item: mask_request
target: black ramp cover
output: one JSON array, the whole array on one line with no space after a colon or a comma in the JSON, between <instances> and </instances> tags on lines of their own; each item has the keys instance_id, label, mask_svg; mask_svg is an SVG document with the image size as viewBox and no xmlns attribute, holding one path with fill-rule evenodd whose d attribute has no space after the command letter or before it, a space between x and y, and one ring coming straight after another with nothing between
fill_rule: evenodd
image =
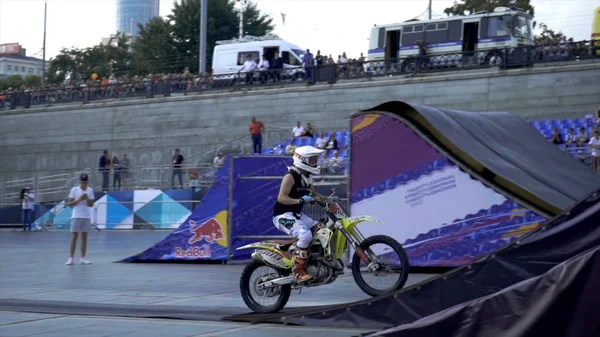
<instances>
[{"instance_id":1,"label":"black ramp cover","mask_svg":"<svg viewBox=\"0 0 600 337\"><path fill-rule=\"evenodd\" d=\"M510 163L520 171L522 176L503 175L495 171L495 166L502 163L489 161L489 157L473 152L468 152L491 170L551 202L565 209L583 198L595 188L600 186L600 177L541 136L539 132L519 117L509 113L496 112L488 113L471 113L452 110L439 109L447 116L455 121L478 142L482 144L495 153L505 162ZM433 124L437 124L438 113L431 113L430 107L414 106ZM591 186L587 177L598 184ZM452 139L455 143L462 142L459 138Z\"/></svg>"},{"instance_id":2,"label":"black ramp cover","mask_svg":"<svg viewBox=\"0 0 600 337\"><path fill-rule=\"evenodd\" d=\"M520 337L543 336L580 337L600 337L600 293L597 288L600 283L600 245L558 265L542 275L523 281L494 294L456 306L408 324L376 333L369 336L410 337L481 337Z\"/></svg>"},{"instance_id":3,"label":"black ramp cover","mask_svg":"<svg viewBox=\"0 0 600 337\"><path fill-rule=\"evenodd\" d=\"M415 113L421 116L434 128L452 143L489 170L552 205L560 211L568 208L600 187L600 176L545 139L540 133L519 117L513 114L502 112L480 113L441 109L395 101L385 103L367 111L383 111L409 119Z\"/></svg>"},{"instance_id":4,"label":"black ramp cover","mask_svg":"<svg viewBox=\"0 0 600 337\"><path fill-rule=\"evenodd\" d=\"M439 276L433 280L418 284L393 294L349 304L332 307L330 310L321 309L301 314L291 313L280 319L285 323L320 326L347 327L383 329L413 322L419 319L468 301L492 294L521 281L543 274L560 263L581 253L600 245L600 209L599 194L595 193L571 209L550 221L543 227L506 246L494 253L482 259Z\"/></svg>"}]
</instances>

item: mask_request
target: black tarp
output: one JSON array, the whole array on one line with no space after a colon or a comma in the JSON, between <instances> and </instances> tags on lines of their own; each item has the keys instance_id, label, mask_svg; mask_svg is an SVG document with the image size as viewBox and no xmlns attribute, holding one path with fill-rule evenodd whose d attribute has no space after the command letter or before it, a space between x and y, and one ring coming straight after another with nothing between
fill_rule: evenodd
<instances>
[{"instance_id":1,"label":"black tarp","mask_svg":"<svg viewBox=\"0 0 600 337\"><path fill-rule=\"evenodd\" d=\"M523 281L494 294L462 304L421 319L412 323L382 331L368 336L411 337L506 337L554 336L569 337L600 337L600 292L597 288L600 284L600 245L558 265L542 275Z\"/></svg>"},{"instance_id":2,"label":"black tarp","mask_svg":"<svg viewBox=\"0 0 600 337\"><path fill-rule=\"evenodd\" d=\"M480 113L441 109L395 101L391 101L358 114L381 112L398 118L419 130L434 143L448 151L452 158L461 162L471 170L482 173L485 178L491 178L487 182L500 188L508 197L516 200L523 199L534 208L551 216L555 216L596 190L600 188L600 175L595 174L590 168L575 160L569 155L547 140L524 120L514 114L503 112L486 112Z\"/></svg>"},{"instance_id":3,"label":"black tarp","mask_svg":"<svg viewBox=\"0 0 600 337\"><path fill-rule=\"evenodd\" d=\"M352 303L316 308L307 308L304 312L264 315L249 314L226 318L231 320L257 322L274 322L314 326L345 327L375 329L385 329L409 323L462 303L492 294L521 281L541 275L562 262L579 254L600 245L600 191L594 193L567 211L551 220L547 224L516 241L479 260L395 293Z\"/></svg>"}]
</instances>

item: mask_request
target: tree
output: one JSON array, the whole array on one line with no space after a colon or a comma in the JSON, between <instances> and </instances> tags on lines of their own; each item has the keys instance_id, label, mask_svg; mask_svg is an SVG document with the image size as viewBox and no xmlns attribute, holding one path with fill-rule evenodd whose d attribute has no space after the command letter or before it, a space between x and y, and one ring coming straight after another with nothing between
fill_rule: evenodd
<instances>
[{"instance_id":1,"label":"tree","mask_svg":"<svg viewBox=\"0 0 600 337\"><path fill-rule=\"evenodd\" d=\"M174 44L173 33L171 22L158 17L152 19L145 25L139 25L139 33L132 45L133 50L132 57L133 65L132 73L140 75L144 75L152 73L175 72L177 63L177 50Z\"/></svg>"},{"instance_id":2,"label":"tree","mask_svg":"<svg viewBox=\"0 0 600 337\"><path fill-rule=\"evenodd\" d=\"M567 42L573 42L573 38L567 38L561 31L555 32L548 28L546 24L540 22L539 28L543 31L538 35L534 36L534 45L545 45L562 43Z\"/></svg>"},{"instance_id":3,"label":"tree","mask_svg":"<svg viewBox=\"0 0 600 337\"><path fill-rule=\"evenodd\" d=\"M174 4L173 13L167 17L172 23L174 45L178 55L174 63L178 71L188 66L192 72L198 72L199 66L198 53L199 49L200 7L200 0L184 0ZM239 21L238 16L234 7L235 1L209 0L207 7L207 66L212 65L212 53L217 41L230 39L238 36ZM273 29L272 20L268 15L260 13L255 3L247 3L244 12L244 26L245 34L260 36Z\"/></svg>"},{"instance_id":4,"label":"tree","mask_svg":"<svg viewBox=\"0 0 600 337\"><path fill-rule=\"evenodd\" d=\"M5 90L9 88L18 89L22 87L29 88L36 88L40 86L41 82L41 76L31 75L24 78L19 75L14 75L0 80L0 90Z\"/></svg>"},{"instance_id":5,"label":"tree","mask_svg":"<svg viewBox=\"0 0 600 337\"><path fill-rule=\"evenodd\" d=\"M534 7L530 4L530 0L461 0L460 4L456 0L453 6L445 9L444 13L450 16L459 15L471 15L478 12L485 11L493 11L497 7L506 7L515 6L525 11L533 17L534 15Z\"/></svg>"},{"instance_id":6,"label":"tree","mask_svg":"<svg viewBox=\"0 0 600 337\"><path fill-rule=\"evenodd\" d=\"M48 83L62 83L69 79L73 81L88 80L93 73L98 74L99 78L108 77L112 75L119 76L130 72L131 68L131 56L129 50L129 38L125 35L118 32L115 36L111 37L107 44L100 44L89 48L81 49L74 48L70 49L63 48L57 56L49 61L49 65L47 79Z\"/></svg>"}]
</instances>

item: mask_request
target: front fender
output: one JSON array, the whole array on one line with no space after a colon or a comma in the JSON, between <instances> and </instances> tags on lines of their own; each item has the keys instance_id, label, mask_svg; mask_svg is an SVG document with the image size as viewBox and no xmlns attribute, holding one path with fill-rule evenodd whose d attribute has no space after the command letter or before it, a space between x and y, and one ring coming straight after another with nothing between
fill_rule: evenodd
<instances>
[{"instance_id":1,"label":"front fender","mask_svg":"<svg viewBox=\"0 0 600 337\"><path fill-rule=\"evenodd\" d=\"M383 221L373 216L367 215L361 215L363 216L350 217L346 219L346 223L345 226L346 230L350 230L360 223L365 222L380 223L384 223Z\"/></svg>"}]
</instances>

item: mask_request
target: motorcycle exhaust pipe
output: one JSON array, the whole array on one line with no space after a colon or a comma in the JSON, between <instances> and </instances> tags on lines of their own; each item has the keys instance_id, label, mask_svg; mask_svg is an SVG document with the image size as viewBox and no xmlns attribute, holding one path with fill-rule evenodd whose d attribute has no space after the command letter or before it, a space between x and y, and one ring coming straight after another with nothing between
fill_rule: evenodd
<instances>
[{"instance_id":1,"label":"motorcycle exhaust pipe","mask_svg":"<svg viewBox=\"0 0 600 337\"><path fill-rule=\"evenodd\" d=\"M292 276L286 276L288 277L284 277L272 280L258 284L257 287L260 290L268 289L269 288L278 287L284 285L290 284L294 282L294 277Z\"/></svg>"}]
</instances>

